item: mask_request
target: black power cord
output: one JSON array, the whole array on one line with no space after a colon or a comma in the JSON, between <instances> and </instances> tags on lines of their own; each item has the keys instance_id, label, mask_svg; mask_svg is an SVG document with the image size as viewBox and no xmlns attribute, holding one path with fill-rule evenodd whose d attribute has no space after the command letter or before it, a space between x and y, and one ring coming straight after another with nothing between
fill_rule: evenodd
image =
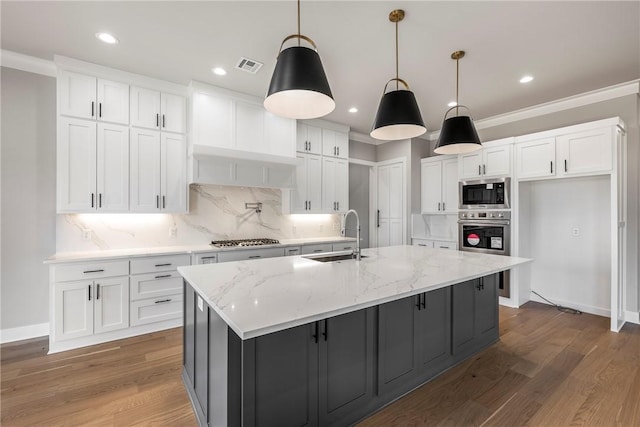
<instances>
[{"instance_id":1,"label":"black power cord","mask_svg":"<svg viewBox=\"0 0 640 427\"><path fill-rule=\"evenodd\" d=\"M550 304L554 306L558 310L565 313L578 315L582 314L582 312L576 309L571 308L559 305L554 303L533 290L531 290L531 292Z\"/></svg>"}]
</instances>

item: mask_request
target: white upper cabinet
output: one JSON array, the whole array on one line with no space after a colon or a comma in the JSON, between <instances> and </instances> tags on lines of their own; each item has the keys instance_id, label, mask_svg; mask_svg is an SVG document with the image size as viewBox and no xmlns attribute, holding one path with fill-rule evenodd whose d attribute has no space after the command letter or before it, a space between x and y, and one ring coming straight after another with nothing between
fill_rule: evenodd
<instances>
[{"instance_id":1,"label":"white upper cabinet","mask_svg":"<svg viewBox=\"0 0 640 427\"><path fill-rule=\"evenodd\" d=\"M72 72L60 71L58 78L58 93L59 111L61 115L87 119L96 119L102 121L123 124L129 124L129 85Z\"/></svg>"},{"instance_id":2,"label":"white upper cabinet","mask_svg":"<svg viewBox=\"0 0 640 427\"><path fill-rule=\"evenodd\" d=\"M482 149L471 153L462 154L458 156L459 162L459 175L460 179L476 179L511 176L512 143L514 138L509 138L498 145L494 145L490 142L485 144Z\"/></svg>"},{"instance_id":3,"label":"white upper cabinet","mask_svg":"<svg viewBox=\"0 0 640 427\"><path fill-rule=\"evenodd\" d=\"M323 136L321 128L300 122L297 123L297 139L296 150L299 152L303 152L315 154L321 154L323 150Z\"/></svg>"},{"instance_id":4,"label":"white upper cabinet","mask_svg":"<svg viewBox=\"0 0 640 427\"><path fill-rule=\"evenodd\" d=\"M558 174L566 176L592 174L603 172L607 173L611 171L612 165L613 139L611 127L558 136L557 141L557 153L560 164Z\"/></svg>"},{"instance_id":5,"label":"white upper cabinet","mask_svg":"<svg viewBox=\"0 0 640 427\"><path fill-rule=\"evenodd\" d=\"M131 134L130 167L131 193L130 210L136 212L186 212L186 144L183 135L164 133L140 129L132 129Z\"/></svg>"},{"instance_id":6,"label":"white upper cabinet","mask_svg":"<svg viewBox=\"0 0 640 427\"><path fill-rule=\"evenodd\" d=\"M442 160L438 156L430 158L421 159L421 213L456 213L458 209L458 158L447 157Z\"/></svg>"},{"instance_id":7,"label":"white upper cabinet","mask_svg":"<svg viewBox=\"0 0 640 427\"><path fill-rule=\"evenodd\" d=\"M333 213L344 212L348 210L348 188L349 184L348 177L348 161L329 157L323 157L322 172L322 210L327 213Z\"/></svg>"},{"instance_id":8,"label":"white upper cabinet","mask_svg":"<svg viewBox=\"0 0 640 427\"><path fill-rule=\"evenodd\" d=\"M232 128L234 112L234 104L231 98L219 96L215 96L203 93L193 93L193 117L192 142L196 144L226 148L234 148L233 130Z\"/></svg>"},{"instance_id":9,"label":"white upper cabinet","mask_svg":"<svg viewBox=\"0 0 640 427\"><path fill-rule=\"evenodd\" d=\"M263 107L259 105L237 101L235 104L235 124L234 129L236 142L235 149L252 152L266 152L267 148L264 141L264 125L265 111Z\"/></svg>"},{"instance_id":10,"label":"white upper cabinet","mask_svg":"<svg viewBox=\"0 0 640 427\"><path fill-rule=\"evenodd\" d=\"M325 156L348 158L348 134L328 129L322 129L322 154Z\"/></svg>"},{"instance_id":11,"label":"white upper cabinet","mask_svg":"<svg viewBox=\"0 0 640 427\"><path fill-rule=\"evenodd\" d=\"M131 89L131 126L160 130L167 132L184 133L186 128L186 101L184 97L177 95L165 93L158 91L132 86Z\"/></svg>"},{"instance_id":12,"label":"white upper cabinet","mask_svg":"<svg viewBox=\"0 0 640 427\"><path fill-rule=\"evenodd\" d=\"M58 189L57 194L58 212L122 212L128 210L128 184L129 136L127 127L68 118L64 118L59 121L60 133L58 148Z\"/></svg>"},{"instance_id":13,"label":"white upper cabinet","mask_svg":"<svg viewBox=\"0 0 640 427\"><path fill-rule=\"evenodd\" d=\"M544 178L555 176L557 167L556 160L556 137L549 137L536 140L528 141L516 144L516 156L517 170L516 172L518 179Z\"/></svg>"},{"instance_id":14,"label":"white upper cabinet","mask_svg":"<svg viewBox=\"0 0 640 427\"><path fill-rule=\"evenodd\" d=\"M322 204L322 157L317 155L299 153L296 157L302 161L302 165L296 168L296 179L295 188L292 192L291 207L291 213L321 213L323 209Z\"/></svg>"},{"instance_id":15,"label":"white upper cabinet","mask_svg":"<svg viewBox=\"0 0 640 427\"><path fill-rule=\"evenodd\" d=\"M267 112L265 112L265 121L264 125L265 131L265 144L271 154L288 157L295 157L295 147L287 141L295 140L296 136L296 122Z\"/></svg>"}]
</instances>

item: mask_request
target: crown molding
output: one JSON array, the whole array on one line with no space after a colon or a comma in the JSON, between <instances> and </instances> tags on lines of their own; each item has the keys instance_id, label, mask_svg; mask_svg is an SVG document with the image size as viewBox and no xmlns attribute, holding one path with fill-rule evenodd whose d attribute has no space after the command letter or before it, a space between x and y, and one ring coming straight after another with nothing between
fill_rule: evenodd
<instances>
[{"instance_id":1,"label":"crown molding","mask_svg":"<svg viewBox=\"0 0 640 427\"><path fill-rule=\"evenodd\" d=\"M474 121L476 129L480 130L532 118L576 108L625 96L635 94L640 94L640 80L633 80L572 96L529 107L511 112L479 120ZM429 133L427 139L431 141L437 140L441 131L439 130Z\"/></svg>"},{"instance_id":2,"label":"crown molding","mask_svg":"<svg viewBox=\"0 0 640 427\"><path fill-rule=\"evenodd\" d=\"M368 135L361 133L353 131L352 130L349 134L349 139L355 141L368 144L375 145L380 145L390 141L388 141L376 140Z\"/></svg>"},{"instance_id":3,"label":"crown molding","mask_svg":"<svg viewBox=\"0 0 640 427\"><path fill-rule=\"evenodd\" d=\"M10 68L51 77L57 77L57 68L55 62L3 49L0 52L0 66Z\"/></svg>"}]
</instances>

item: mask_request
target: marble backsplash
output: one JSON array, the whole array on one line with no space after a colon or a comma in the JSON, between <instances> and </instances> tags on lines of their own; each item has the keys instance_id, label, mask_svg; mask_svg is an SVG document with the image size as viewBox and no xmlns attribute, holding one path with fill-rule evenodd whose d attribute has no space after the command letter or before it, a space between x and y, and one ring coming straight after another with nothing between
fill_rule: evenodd
<instances>
[{"instance_id":1,"label":"marble backsplash","mask_svg":"<svg viewBox=\"0 0 640 427\"><path fill-rule=\"evenodd\" d=\"M279 189L201 185L191 184L189 193L190 207L188 214L59 214L56 220L56 252L66 252L187 245L206 245L212 240L255 238L259 237L280 239L339 236L340 216L329 214L313 214L283 215L281 207L282 194ZM259 214L253 209L245 209L245 203L262 202L262 210Z\"/></svg>"}]
</instances>

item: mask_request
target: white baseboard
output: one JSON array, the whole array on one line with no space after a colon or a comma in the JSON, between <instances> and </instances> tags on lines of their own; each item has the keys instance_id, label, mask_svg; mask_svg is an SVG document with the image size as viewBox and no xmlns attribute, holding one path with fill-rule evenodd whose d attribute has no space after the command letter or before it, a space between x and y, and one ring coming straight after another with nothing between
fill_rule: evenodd
<instances>
[{"instance_id":1,"label":"white baseboard","mask_svg":"<svg viewBox=\"0 0 640 427\"><path fill-rule=\"evenodd\" d=\"M610 309L598 307L591 306L570 301L565 301L554 298L551 298L555 304L579 310L580 311L609 318L611 317L611 313ZM545 301L533 294L531 294L531 301L533 301L545 304L550 305L549 303Z\"/></svg>"},{"instance_id":2,"label":"white baseboard","mask_svg":"<svg viewBox=\"0 0 640 427\"><path fill-rule=\"evenodd\" d=\"M628 322L636 324L640 324L640 312L636 312L630 311L626 310L628 311L625 311L625 321Z\"/></svg>"},{"instance_id":3,"label":"white baseboard","mask_svg":"<svg viewBox=\"0 0 640 427\"><path fill-rule=\"evenodd\" d=\"M48 336L49 334L49 323L41 323L43 324L29 325L27 326L0 330L0 343L5 343L29 339L37 337Z\"/></svg>"}]
</instances>

